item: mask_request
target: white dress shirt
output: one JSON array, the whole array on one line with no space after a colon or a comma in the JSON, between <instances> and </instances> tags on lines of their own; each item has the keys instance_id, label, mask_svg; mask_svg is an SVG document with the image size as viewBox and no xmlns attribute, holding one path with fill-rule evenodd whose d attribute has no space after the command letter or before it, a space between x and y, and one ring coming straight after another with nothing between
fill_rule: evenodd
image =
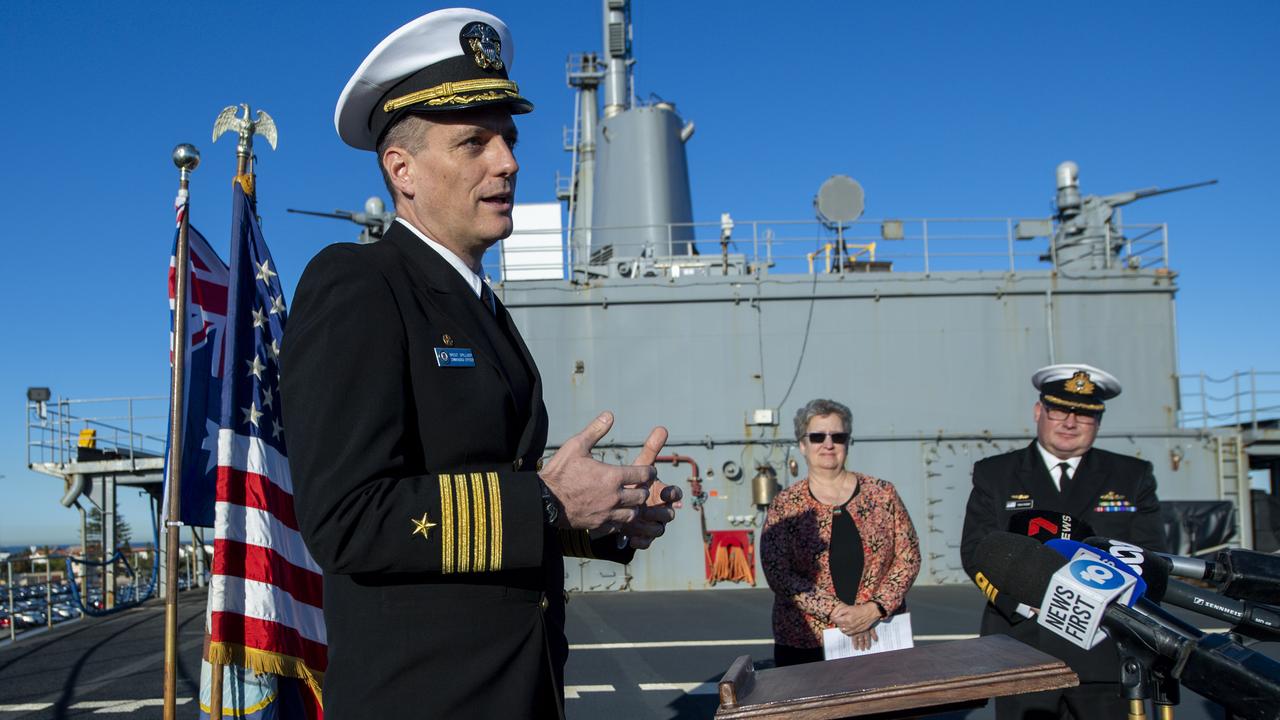
<instances>
[{"instance_id":1,"label":"white dress shirt","mask_svg":"<svg viewBox=\"0 0 1280 720\"><path fill-rule=\"evenodd\" d=\"M1055 485L1060 492L1062 491L1062 470L1059 463L1067 462L1069 469L1068 480L1074 477L1083 456L1078 456L1063 460L1052 454L1037 440L1036 446L1048 470Z\"/></svg>"}]
</instances>

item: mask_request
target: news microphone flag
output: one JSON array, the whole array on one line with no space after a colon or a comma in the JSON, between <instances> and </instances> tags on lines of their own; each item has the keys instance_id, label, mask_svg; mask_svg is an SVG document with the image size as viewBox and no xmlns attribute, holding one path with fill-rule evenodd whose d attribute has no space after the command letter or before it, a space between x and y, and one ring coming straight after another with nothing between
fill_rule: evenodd
<instances>
[{"instance_id":1,"label":"news microphone flag","mask_svg":"<svg viewBox=\"0 0 1280 720\"><path fill-rule=\"evenodd\" d=\"M1140 598L1148 595L1148 586L1139 568L1135 568L1127 562L1093 545L1074 540L1054 539L1044 544L1067 558L1089 557L1104 563L1124 573L1133 576L1134 584L1131 590L1120 600L1125 604L1131 606Z\"/></svg>"},{"instance_id":2,"label":"news microphone flag","mask_svg":"<svg viewBox=\"0 0 1280 720\"><path fill-rule=\"evenodd\" d=\"M187 291L187 340L182 345L186 354L183 394L182 445L180 479L180 520L187 525L206 527L214 525L215 467L217 435L220 418L229 273L228 267L194 225L188 224L189 257ZM168 270L168 295L170 311L170 361L172 366L174 348L179 346L172 334L176 309L177 263L177 230ZM164 519L168 519L170 476L168 445L174 438L168 437L166 443L165 491L161 506ZM178 228L188 210L185 194L174 203Z\"/></svg>"},{"instance_id":3,"label":"news microphone flag","mask_svg":"<svg viewBox=\"0 0 1280 720\"><path fill-rule=\"evenodd\" d=\"M227 370L223 385L217 461L217 498L215 518L213 575L209 599L209 660L278 676L276 694L300 702L306 717L319 717L320 688L327 663L327 637L323 618L321 571L302 542L296 518L279 395L280 344L288 316L280 280L256 219L253 199L243 188L252 179L241 175L233 185L232 245L226 346Z\"/></svg>"}]
</instances>

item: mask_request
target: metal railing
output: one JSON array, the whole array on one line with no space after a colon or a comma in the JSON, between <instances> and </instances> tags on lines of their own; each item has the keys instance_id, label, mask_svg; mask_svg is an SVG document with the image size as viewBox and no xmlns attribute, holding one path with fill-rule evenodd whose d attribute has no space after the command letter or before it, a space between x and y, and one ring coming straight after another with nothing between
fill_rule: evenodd
<instances>
[{"instance_id":1,"label":"metal railing","mask_svg":"<svg viewBox=\"0 0 1280 720\"><path fill-rule=\"evenodd\" d=\"M1224 378L1215 378L1204 373L1179 375L1180 400L1179 425L1188 428L1202 428L1224 426L1246 427L1256 431L1263 425L1273 425L1280 417L1280 371L1251 370L1234 372Z\"/></svg>"},{"instance_id":2,"label":"metal railing","mask_svg":"<svg viewBox=\"0 0 1280 720\"><path fill-rule=\"evenodd\" d=\"M47 466L64 466L76 460L82 447L114 455L121 459L155 458L164 456L168 400L167 396L141 396L82 399L59 398L45 402L27 401L26 446L28 467ZM93 431L83 435L81 431Z\"/></svg>"},{"instance_id":3,"label":"metal railing","mask_svg":"<svg viewBox=\"0 0 1280 720\"><path fill-rule=\"evenodd\" d=\"M1008 218L964 218L860 220L843 227L841 234L847 249L842 259L852 261L856 249L874 245L877 270L925 273L972 270L1020 271L1053 269L1054 265L1048 236L1025 237L1018 234L1022 219ZM613 258L671 258L683 256L698 258L710 264L725 253L745 256L750 269L769 268L778 273L810 273L808 257L837 241L836 231L814 220L735 220L644 226L591 227L593 256L607 247ZM1111 266L1135 269L1168 268L1168 230L1165 224L1118 224L1108 238L1106 253L1114 256ZM577 262L567 228L520 229L512 236L531 235L559 237L565 278ZM486 254L484 264L491 277L500 278L504 268L518 265L518 249L504 255L504 243L499 243ZM830 271L837 272L858 269L854 263L834 262ZM815 262L818 272L826 266Z\"/></svg>"}]
</instances>

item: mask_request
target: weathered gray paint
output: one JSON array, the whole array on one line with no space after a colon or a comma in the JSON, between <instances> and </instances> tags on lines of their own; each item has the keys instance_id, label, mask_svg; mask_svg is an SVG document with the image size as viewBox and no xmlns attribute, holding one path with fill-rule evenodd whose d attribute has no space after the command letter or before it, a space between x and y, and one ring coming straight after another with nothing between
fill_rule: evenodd
<instances>
[{"instance_id":1,"label":"weathered gray paint","mask_svg":"<svg viewBox=\"0 0 1280 720\"><path fill-rule=\"evenodd\" d=\"M1025 445L1034 433L1031 411L1037 396L1028 379L1034 369L1054 361L1081 361L1103 367L1120 378L1125 392L1110 403L1098 446L1153 460L1163 499L1218 498L1214 447L1195 432L1178 429L1173 297L1177 288L1166 271L1107 270L1062 277L1047 271L1014 273L984 272L781 275L604 280L585 287L562 282L508 282L501 291L543 373L553 444L579 431L603 409L615 410L618 422L604 445L609 459L629 463L652 425L663 424L671 431L666 452L692 456L703 468L704 490L717 492L705 505L708 529L737 529L730 518L751 517L758 537L763 518L750 502L750 481L757 463L770 462L787 484L786 459L796 457L790 418L804 402L820 395L842 400L855 412L850 467L894 481L918 527L925 559L919 582L927 584L967 582L958 568L958 542L973 461ZM697 513L687 504L666 536L630 566L632 589L679 589L704 587L702 539ZM570 587L586 590L620 588L627 580L601 562L568 569ZM747 425L750 410L778 408L780 424L774 428ZM659 466L663 479L684 484L689 468ZM739 482L726 481L720 468L729 460L744 468ZM1176 444L1185 456L1177 473L1171 470L1170 452ZM783 404L783 396L802 359L794 389ZM804 333L811 305L814 313L806 346Z\"/></svg>"}]
</instances>

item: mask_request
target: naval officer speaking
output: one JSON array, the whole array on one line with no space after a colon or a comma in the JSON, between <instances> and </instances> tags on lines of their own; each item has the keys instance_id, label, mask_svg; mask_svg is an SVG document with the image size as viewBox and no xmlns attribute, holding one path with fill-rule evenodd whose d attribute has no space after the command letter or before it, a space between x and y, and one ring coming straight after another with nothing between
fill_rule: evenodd
<instances>
[{"instance_id":1,"label":"naval officer speaking","mask_svg":"<svg viewBox=\"0 0 1280 720\"><path fill-rule=\"evenodd\" d=\"M563 716L563 669L568 650L564 632L563 556L567 555L625 562L663 533L681 493L657 481L653 463L666 440L665 428L653 429L633 466L610 466L591 459L590 450L609 430L614 418L606 411L542 465L549 424L538 369L510 315L481 277L484 250L510 234L518 164L513 153L518 132L511 116L533 110L509 75L514 50L509 30L497 17L470 9L447 9L421 16L390 34L364 60L339 96L334 120L343 142L375 153L399 217L375 245L330 245L313 259L299 282L283 350L282 393L299 528L322 573L330 657L323 690L327 718L551 718Z\"/></svg>"},{"instance_id":2,"label":"naval officer speaking","mask_svg":"<svg viewBox=\"0 0 1280 720\"><path fill-rule=\"evenodd\" d=\"M1107 401L1121 393L1120 383L1111 374L1086 364L1060 364L1039 369L1031 379L1040 396L1032 409L1038 436L1028 447L979 461L973 468L973 488L967 504L961 546L962 565L972 578L983 560L974 556L979 542L991 532L1008 530L1012 516L1026 509L1066 514L1085 522L1100 535L1127 541L1145 548L1164 550L1166 544L1151 462L1094 448ZM1065 660L1080 677L1079 687L996 699L997 720L1034 720L1039 718L1126 719L1128 709L1120 694L1118 654L1114 642L1108 641L1086 652L1038 627L1029 608L1000 608L988 602L981 622L981 634L1007 634Z\"/></svg>"}]
</instances>

